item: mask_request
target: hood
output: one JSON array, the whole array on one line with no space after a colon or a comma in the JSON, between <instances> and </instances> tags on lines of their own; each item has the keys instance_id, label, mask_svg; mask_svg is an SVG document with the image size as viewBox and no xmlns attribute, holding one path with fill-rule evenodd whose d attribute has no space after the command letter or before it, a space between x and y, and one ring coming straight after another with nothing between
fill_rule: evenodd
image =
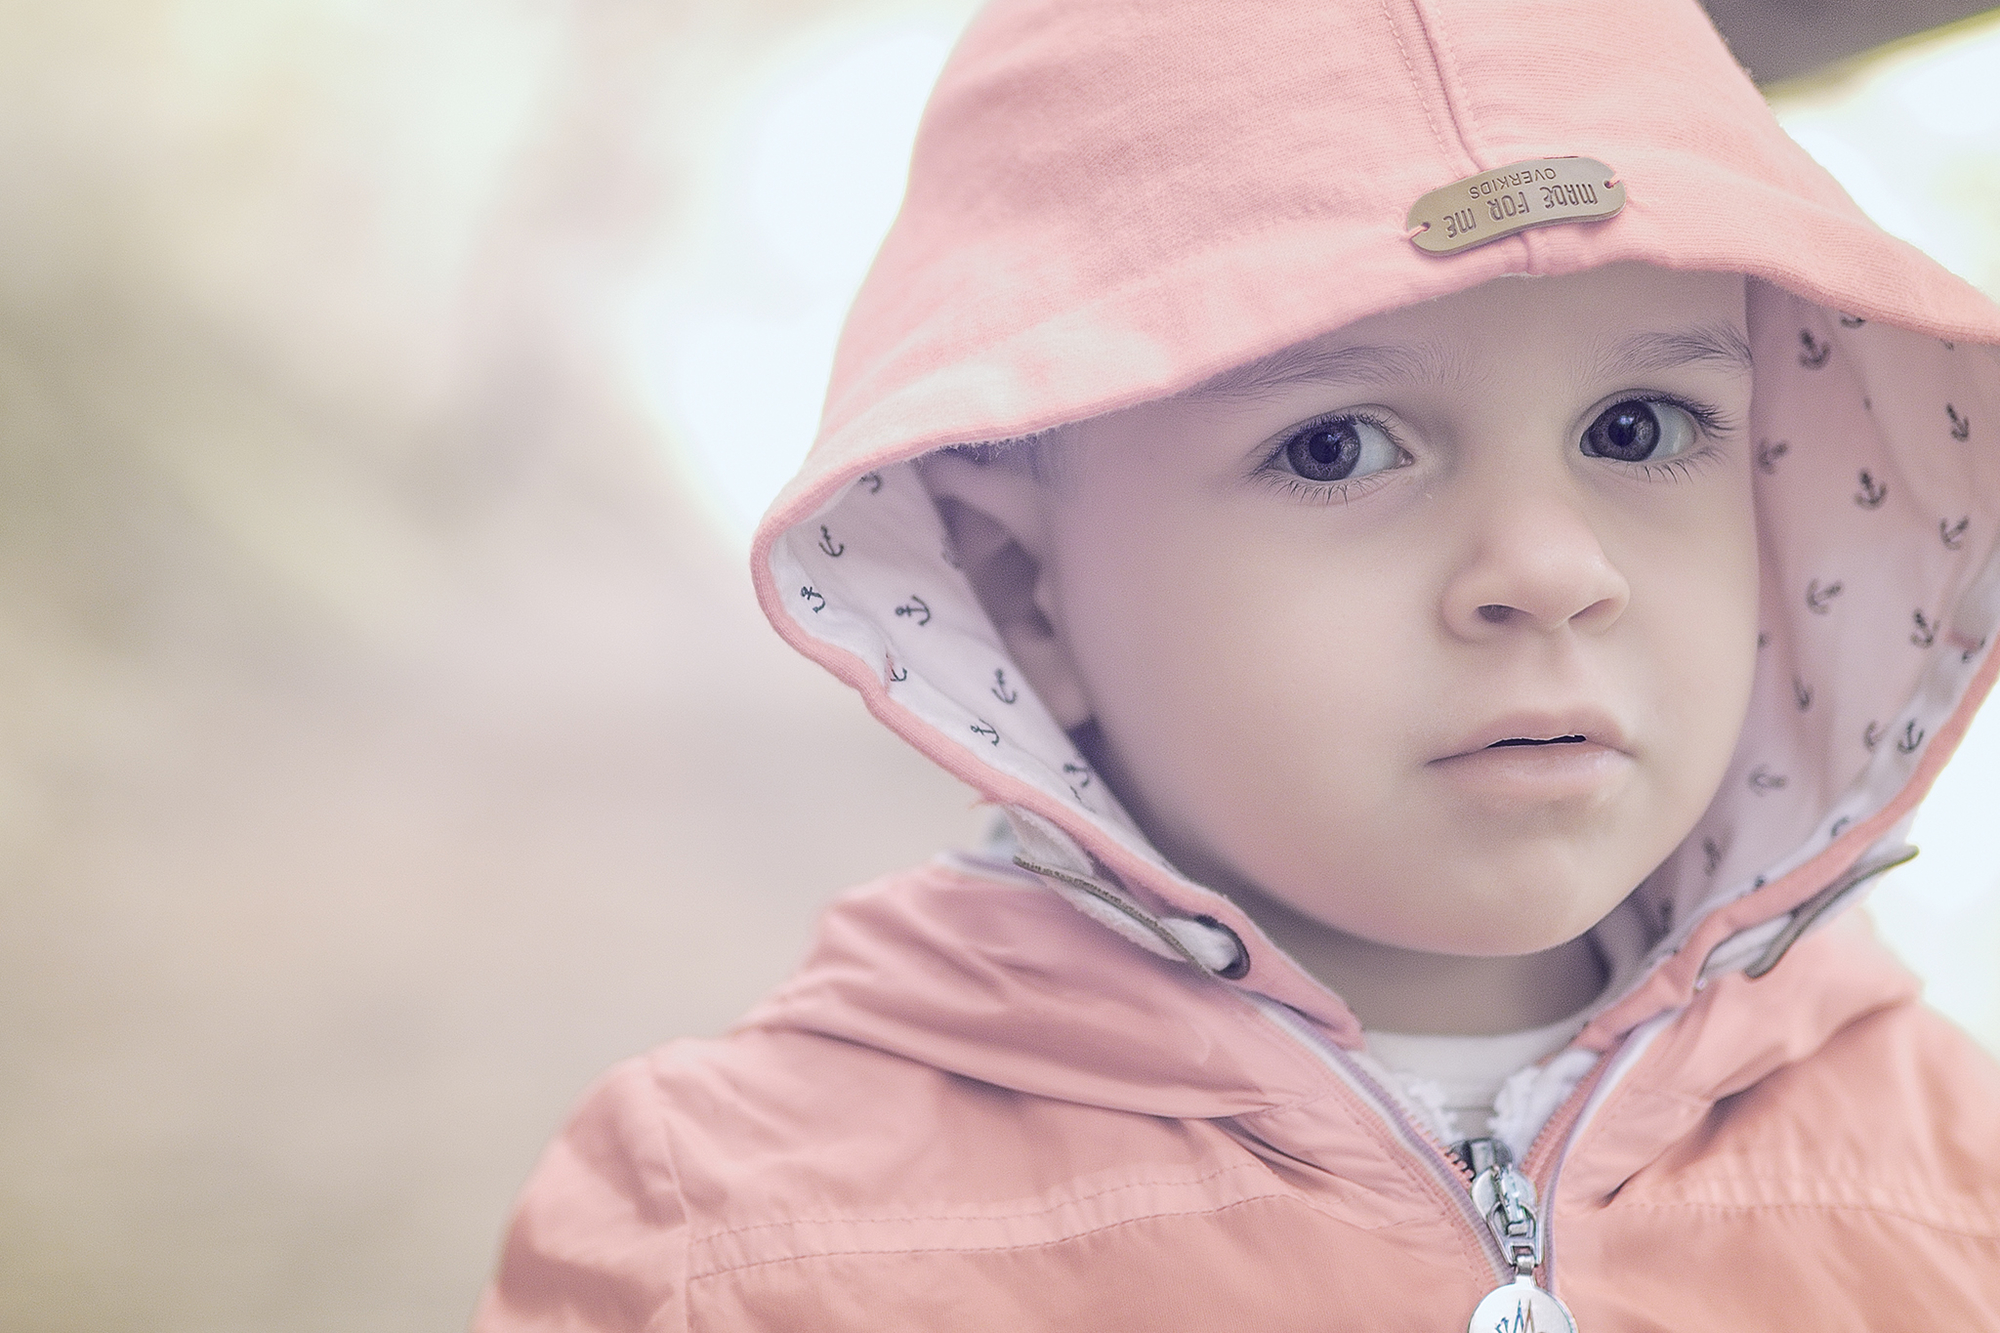
<instances>
[{"instance_id":1,"label":"hood","mask_svg":"<svg viewBox=\"0 0 2000 1333\"><path fill-rule=\"evenodd\" d=\"M906 199L844 328L818 441L753 540L752 573L764 610L785 639L858 690L877 718L1010 813L1026 861L1076 906L1142 947L1296 1008L1348 1045L1361 1040L1351 1013L1267 941L1232 903L1183 877L1152 848L1024 683L962 573L912 460L936 448L1006 441L1186 390L1218 373L1371 315L1515 274L1557 275L1622 261L1749 275L1763 634L1750 717L1721 790L1695 830L1644 889L1645 963L1602 1000L1584 1041L1601 1045L1690 997L1706 973L1762 970L1901 846L1901 831L1994 679L2000 608L2000 309L1869 220L1781 129L1694 2L1383 0L1301 5L1292 0L1001 0L976 17L945 69L918 134ZM1410 237L1410 209L1440 186L1530 159L1579 157L1609 164L1626 199L1614 217L1523 231L1460 253L1427 253Z\"/></svg>"}]
</instances>

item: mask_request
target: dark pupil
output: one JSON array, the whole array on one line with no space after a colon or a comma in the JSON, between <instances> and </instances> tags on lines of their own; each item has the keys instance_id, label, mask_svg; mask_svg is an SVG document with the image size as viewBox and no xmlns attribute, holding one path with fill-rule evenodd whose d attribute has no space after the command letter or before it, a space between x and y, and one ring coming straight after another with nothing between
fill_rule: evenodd
<instances>
[{"instance_id":1,"label":"dark pupil","mask_svg":"<svg viewBox=\"0 0 2000 1333\"><path fill-rule=\"evenodd\" d=\"M1314 481L1336 481L1346 478L1357 464L1360 452L1358 433L1351 422L1340 421L1312 427L1293 437L1287 444L1287 461L1301 477Z\"/></svg>"},{"instance_id":2,"label":"dark pupil","mask_svg":"<svg viewBox=\"0 0 2000 1333\"><path fill-rule=\"evenodd\" d=\"M1641 461L1651 456L1658 444L1661 432L1658 418L1651 404L1636 400L1616 404L1600 415L1587 430L1584 442L1586 453L1626 461Z\"/></svg>"}]
</instances>

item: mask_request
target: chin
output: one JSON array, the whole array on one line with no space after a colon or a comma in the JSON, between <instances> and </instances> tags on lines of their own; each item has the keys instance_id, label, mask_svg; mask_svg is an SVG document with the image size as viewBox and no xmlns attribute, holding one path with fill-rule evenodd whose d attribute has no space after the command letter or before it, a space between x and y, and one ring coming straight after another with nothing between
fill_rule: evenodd
<instances>
[{"instance_id":1,"label":"chin","mask_svg":"<svg viewBox=\"0 0 2000 1333\"><path fill-rule=\"evenodd\" d=\"M1595 926L1625 898L1624 891L1608 897L1598 886L1551 886L1550 880L1543 879L1517 885L1485 884L1446 904L1435 903L1425 921L1397 923L1408 927L1378 941L1417 951L1471 957L1516 957L1543 952L1567 944Z\"/></svg>"}]
</instances>

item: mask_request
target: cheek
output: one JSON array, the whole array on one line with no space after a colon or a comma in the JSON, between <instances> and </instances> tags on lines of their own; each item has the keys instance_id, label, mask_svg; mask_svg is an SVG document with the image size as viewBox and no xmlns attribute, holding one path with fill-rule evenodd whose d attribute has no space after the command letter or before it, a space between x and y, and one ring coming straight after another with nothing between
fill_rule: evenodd
<instances>
[{"instance_id":1,"label":"cheek","mask_svg":"<svg viewBox=\"0 0 2000 1333\"><path fill-rule=\"evenodd\" d=\"M1257 659L1266 606L1274 594L1271 580L1249 577L1263 562L1253 548L1167 515L1152 520L1098 526L1066 549L1061 571L1062 628L1101 723L1111 730L1153 737L1209 730L1207 723L1220 714L1225 697L1242 688L1244 663Z\"/></svg>"},{"instance_id":2,"label":"cheek","mask_svg":"<svg viewBox=\"0 0 2000 1333\"><path fill-rule=\"evenodd\" d=\"M1661 734L1672 738L1678 752L1672 770L1679 803L1705 808L1732 757L1747 709L1756 667L1759 612L1759 562L1755 524L1746 479L1742 492L1695 531L1683 533L1647 555L1649 586L1645 594L1650 624L1645 647L1658 681Z\"/></svg>"},{"instance_id":3,"label":"cheek","mask_svg":"<svg viewBox=\"0 0 2000 1333\"><path fill-rule=\"evenodd\" d=\"M1369 799L1365 755L1379 748L1369 737L1409 714L1408 702L1392 695L1410 682L1416 593L1354 553L1340 551L1307 524L1200 522L1184 514L1172 522L1125 522L1098 528L1065 551L1063 587L1064 628L1100 725L1141 805L1211 852L1275 835L1299 802L1321 811Z\"/></svg>"}]
</instances>

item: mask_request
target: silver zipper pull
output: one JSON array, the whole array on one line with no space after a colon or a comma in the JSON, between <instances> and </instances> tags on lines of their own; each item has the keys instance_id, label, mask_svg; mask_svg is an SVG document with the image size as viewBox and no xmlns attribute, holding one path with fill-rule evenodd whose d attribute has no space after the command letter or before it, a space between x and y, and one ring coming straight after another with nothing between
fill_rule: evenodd
<instances>
[{"instance_id":1,"label":"silver zipper pull","mask_svg":"<svg viewBox=\"0 0 2000 1333\"><path fill-rule=\"evenodd\" d=\"M1533 1183L1517 1169L1505 1142L1491 1138L1470 1139L1459 1146L1461 1158L1475 1174L1470 1188L1475 1205L1493 1233L1505 1259L1518 1275L1532 1278L1542 1259L1542 1236L1536 1209L1538 1201Z\"/></svg>"},{"instance_id":2,"label":"silver zipper pull","mask_svg":"<svg viewBox=\"0 0 2000 1333\"><path fill-rule=\"evenodd\" d=\"M1492 1231L1504 1259L1515 1271L1514 1281L1489 1293L1477 1306L1468 1325L1469 1333L1576 1333L1576 1322L1564 1303L1534 1281L1543 1256L1543 1233L1537 1213L1538 1200L1532 1181L1517 1169L1504 1141L1482 1137L1455 1145L1454 1152L1474 1174L1470 1189L1475 1206Z\"/></svg>"}]
</instances>

